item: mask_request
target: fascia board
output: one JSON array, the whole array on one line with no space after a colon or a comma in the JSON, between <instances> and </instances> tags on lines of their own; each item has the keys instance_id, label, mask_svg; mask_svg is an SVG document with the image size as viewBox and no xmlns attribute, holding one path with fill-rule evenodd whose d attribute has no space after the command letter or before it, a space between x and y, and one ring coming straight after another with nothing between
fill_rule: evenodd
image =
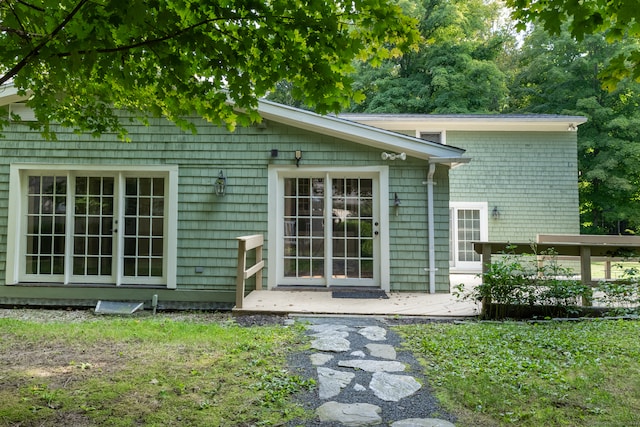
<instances>
[{"instance_id":1,"label":"fascia board","mask_svg":"<svg viewBox=\"0 0 640 427\"><path fill-rule=\"evenodd\" d=\"M510 131L525 132L562 132L573 131L573 128L585 123L587 119L582 116L542 116L538 117L525 115L521 116L506 117L497 115L472 117L466 116L459 117L453 116L426 116L417 117L397 115L371 115L346 114L338 116L344 119L384 129L395 131L401 131L414 130L418 132L440 131L497 131L506 132Z\"/></svg>"},{"instance_id":2,"label":"fascia board","mask_svg":"<svg viewBox=\"0 0 640 427\"><path fill-rule=\"evenodd\" d=\"M434 157L457 158L462 156L465 150L455 147L427 141L359 123L353 122L330 116L324 116L311 112L266 101L260 101L258 111L263 118L269 120L294 127L343 139L375 148L404 152L409 156L424 159L429 159Z\"/></svg>"}]
</instances>

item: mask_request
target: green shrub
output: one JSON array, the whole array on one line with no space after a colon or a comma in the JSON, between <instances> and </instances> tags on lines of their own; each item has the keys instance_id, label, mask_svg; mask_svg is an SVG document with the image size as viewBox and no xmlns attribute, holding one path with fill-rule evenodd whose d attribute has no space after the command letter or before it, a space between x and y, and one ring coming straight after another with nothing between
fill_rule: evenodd
<instances>
[{"instance_id":1,"label":"green shrub","mask_svg":"<svg viewBox=\"0 0 640 427\"><path fill-rule=\"evenodd\" d=\"M619 315L638 314L640 310L640 270L636 267L630 267L624 269L620 279L612 282L608 281L602 281L598 284L597 291L597 296L593 299L606 307L610 308L609 314L614 315Z\"/></svg>"},{"instance_id":2,"label":"green shrub","mask_svg":"<svg viewBox=\"0 0 640 427\"><path fill-rule=\"evenodd\" d=\"M510 247L508 252L503 253L492 262L487 271L480 275L482 279L482 283L469 290L465 289L464 285L458 285L456 294L461 298L482 301L484 317L499 318L504 317L505 312L489 312L497 306L543 306L555 308L554 313L574 314L585 299L590 299L592 294L591 288L582 284L576 277L572 270L559 264L557 258L557 254L553 249L537 253L536 247L532 244L532 254L514 254L515 247Z\"/></svg>"}]
</instances>

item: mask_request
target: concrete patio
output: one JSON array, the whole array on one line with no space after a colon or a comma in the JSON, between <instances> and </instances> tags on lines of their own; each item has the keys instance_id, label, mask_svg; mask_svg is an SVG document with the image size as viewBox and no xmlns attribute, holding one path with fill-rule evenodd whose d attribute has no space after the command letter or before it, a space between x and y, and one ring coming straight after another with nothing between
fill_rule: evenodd
<instances>
[{"instance_id":1,"label":"concrete patio","mask_svg":"<svg viewBox=\"0 0 640 427\"><path fill-rule=\"evenodd\" d=\"M473 317L479 313L480 306L470 301L460 301L451 294L406 293L392 292L387 294L389 299L364 299L332 298L332 292L328 289L324 290L267 290L253 291L245 297L242 309L233 309L239 313L303 314L348 315L422 316L429 317ZM474 275L451 275L451 287L461 283L472 286L481 280Z\"/></svg>"}]
</instances>

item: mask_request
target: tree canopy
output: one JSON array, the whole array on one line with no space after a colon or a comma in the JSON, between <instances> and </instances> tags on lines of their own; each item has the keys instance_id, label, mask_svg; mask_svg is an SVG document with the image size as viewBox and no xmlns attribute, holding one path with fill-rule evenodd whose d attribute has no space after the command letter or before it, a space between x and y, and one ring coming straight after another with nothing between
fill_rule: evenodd
<instances>
[{"instance_id":1,"label":"tree canopy","mask_svg":"<svg viewBox=\"0 0 640 427\"><path fill-rule=\"evenodd\" d=\"M518 27L523 30L529 23L540 23L551 35L558 35L562 32L564 23L569 23L565 30L580 42L589 34L605 34L606 40L610 43L620 41L626 38L640 38L640 8L637 0L593 0L583 1L549 0L542 1L534 0L505 0L506 5L513 10L512 15L518 22ZM640 81L640 48L636 47L618 53L610 59L607 65L601 71L603 87L613 91L617 84L625 78L629 77Z\"/></svg>"},{"instance_id":2,"label":"tree canopy","mask_svg":"<svg viewBox=\"0 0 640 427\"><path fill-rule=\"evenodd\" d=\"M415 0L411 11L419 20L419 28L423 38L418 50L405 53L402 57L385 60L381 68L374 68L366 63L360 63L355 77L356 85L366 96L364 103L352 105L352 110L374 113L450 113L493 112L501 110L506 97L506 76L500 69L496 60L501 53L508 38L506 34L491 28L490 24L498 19L500 9L496 3L488 3L481 0Z\"/></svg>"},{"instance_id":3,"label":"tree canopy","mask_svg":"<svg viewBox=\"0 0 640 427\"><path fill-rule=\"evenodd\" d=\"M414 22L389 0L311 1L272 0L267 2L255 0L0 0L0 84L11 81L22 93L31 93L29 103L47 135L52 122L97 134L108 131L125 132L115 110L127 110L143 120L150 115L163 116L186 128L194 128L183 118L194 113L210 121L225 124L230 128L256 120L257 101L284 79L295 85L294 97L302 98L319 113L340 110L358 95L352 88L350 73L355 58L376 63L410 49L420 39Z\"/></svg>"}]
</instances>

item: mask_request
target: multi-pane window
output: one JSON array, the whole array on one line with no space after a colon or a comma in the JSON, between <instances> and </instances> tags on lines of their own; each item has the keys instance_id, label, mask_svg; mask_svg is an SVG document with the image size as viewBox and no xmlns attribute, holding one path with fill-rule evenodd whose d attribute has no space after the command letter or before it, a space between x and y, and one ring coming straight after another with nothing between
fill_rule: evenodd
<instances>
[{"instance_id":1,"label":"multi-pane window","mask_svg":"<svg viewBox=\"0 0 640 427\"><path fill-rule=\"evenodd\" d=\"M483 241L487 239L488 232L487 211L487 204L484 202L450 202L450 213L451 217L450 226L450 265L452 270L460 272L473 272L481 270L481 255L475 252L474 246L474 242Z\"/></svg>"},{"instance_id":2,"label":"multi-pane window","mask_svg":"<svg viewBox=\"0 0 640 427\"><path fill-rule=\"evenodd\" d=\"M480 241L480 211L473 209L460 209L458 212L458 228L458 261L469 262L477 262L481 260L480 255L475 252L473 246L473 241Z\"/></svg>"},{"instance_id":3,"label":"multi-pane window","mask_svg":"<svg viewBox=\"0 0 640 427\"><path fill-rule=\"evenodd\" d=\"M21 207L11 211L24 213L17 221L18 227L16 245L9 248L19 266L14 280L71 283L140 284L167 284L169 211L169 172L161 171L144 173L108 171L100 173L79 170L71 171L39 172L25 169L19 178L22 184L13 187L25 189L20 198Z\"/></svg>"}]
</instances>

